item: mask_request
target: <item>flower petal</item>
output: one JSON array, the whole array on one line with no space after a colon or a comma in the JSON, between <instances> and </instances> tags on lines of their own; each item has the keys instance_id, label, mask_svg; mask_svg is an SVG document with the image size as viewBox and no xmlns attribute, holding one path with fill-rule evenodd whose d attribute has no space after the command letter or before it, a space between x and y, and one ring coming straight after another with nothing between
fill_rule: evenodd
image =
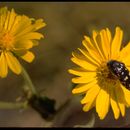
<instances>
[{"instance_id":1,"label":"flower petal","mask_svg":"<svg viewBox=\"0 0 130 130\"><path fill-rule=\"evenodd\" d=\"M1 32L4 28L4 26L8 12L7 7L4 7L0 9L0 30Z\"/></svg>"},{"instance_id":2,"label":"flower petal","mask_svg":"<svg viewBox=\"0 0 130 130\"><path fill-rule=\"evenodd\" d=\"M85 92L85 91L89 90L89 89L97 84L97 80L96 79L91 82L87 84L80 84L75 87L72 91L73 94Z\"/></svg>"},{"instance_id":3,"label":"flower petal","mask_svg":"<svg viewBox=\"0 0 130 130\"><path fill-rule=\"evenodd\" d=\"M87 92L85 97L81 100L81 104L92 102L94 101L99 92L100 88L100 85L99 87L96 83L96 85L90 88Z\"/></svg>"},{"instance_id":4,"label":"flower petal","mask_svg":"<svg viewBox=\"0 0 130 130\"><path fill-rule=\"evenodd\" d=\"M27 33L32 30L31 21L31 19L28 19L30 18L24 15L20 16L21 15L16 15L14 23L10 31L14 36L19 36L24 34Z\"/></svg>"},{"instance_id":5,"label":"flower petal","mask_svg":"<svg viewBox=\"0 0 130 130\"><path fill-rule=\"evenodd\" d=\"M25 55L21 56L21 58L30 63L34 60L35 57L33 53L29 51L27 51L27 53Z\"/></svg>"},{"instance_id":6,"label":"flower petal","mask_svg":"<svg viewBox=\"0 0 130 130\"><path fill-rule=\"evenodd\" d=\"M34 26L33 31L36 31L41 28L47 25L45 24L47 23L43 22L43 19L39 19L37 20L36 20L34 25L32 26Z\"/></svg>"},{"instance_id":7,"label":"flower petal","mask_svg":"<svg viewBox=\"0 0 130 130\"><path fill-rule=\"evenodd\" d=\"M100 38L101 42L102 50L106 59L108 60L110 56L110 42L108 37L107 32L104 28L100 33L100 36L101 40Z\"/></svg>"},{"instance_id":8,"label":"flower petal","mask_svg":"<svg viewBox=\"0 0 130 130\"><path fill-rule=\"evenodd\" d=\"M118 27L116 27L116 30L114 38L112 42L111 49L111 58L113 59L117 59L118 58L120 49L123 36L123 31Z\"/></svg>"},{"instance_id":9,"label":"flower petal","mask_svg":"<svg viewBox=\"0 0 130 130\"><path fill-rule=\"evenodd\" d=\"M21 73L21 66L19 62L11 52L6 52L5 54L7 62L7 63L9 67L14 73L19 74Z\"/></svg>"},{"instance_id":10,"label":"flower petal","mask_svg":"<svg viewBox=\"0 0 130 130\"><path fill-rule=\"evenodd\" d=\"M110 101L111 105L114 115L115 119L118 119L120 114L120 111L117 100L113 87L115 87L116 86L112 86L112 87L109 88L111 88L110 95Z\"/></svg>"},{"instance_id":11,"label":"flower petal","mask_svg":"<svg viewBox=\"0 0 130 130\"><path fill-rule=\"evenodd\" d=\"M79 76L84 76L84 78L87 74L88 75L92 73L95 74L96 77L96 72L83 71L72 69L67 70L69 71L69 73Z\"/></svg>"},{"instance_id":12,"label":"flower petal","mask_svg":"<svg viewBox=\"0 0 130 130\"><path fill-rule=\"evenodd\" d=\"M15 38L16 40L20 40L18 39L23 40L28 40L37 39L38 40L44 37L43 36L41 33L35 32L31 32L29 33L28 33L24 35L20 36L22 35L18 36L18 34Z\"/></svg>"},{"instance_id":13,"label":"flower petal","mask_svg":"<svg viewBox=\"0 0 130 130\"><path fill-rule=\"evenodd\" d=\"M16 15L13 23L9 31L14 37L15 35L15 34L18 30L19 24L22 22L19 22L24 20L21 20L21 17L23 16L17 15ZM24 24L23 27L24 29Z\"/></svg>"},{"instance_id":14,"label":"flower petal","mask_svg":"<svg viewBox=\"0 0 130 130\"><path fill-rule=\"evenodd\" d=\"M92 57L94 60L93 62L95 63L96 62L96 64L100 65L101 64L101 60L100 59L101 58L100 55L97 52L96 50L94 50L94 49L89 42L91 42L89 38L89 41L87 41L88 39L87 40L86 39L82 41L83 46L87 49L88 53L87 53L89 57ZM96 61L94 62L94 61Z\"/></svg>"},{"instance_id":15,"label":"flower petal","mask_svg":"<svg viewBox=\"0 0 130 130\"><path fill-rule=\"evenodd\" d=\"M130 66L130 41L120 52L120 59L124 64L125 62L126 66Z\"/></svg>"},{"instance_id":16,"label":"flower petal","mask_svg":"<svg viewBox=\"0 0 130 130\"><path fill-rule=\"evenodd\" d=\"M10 16L10 12L8 10L6 17L6 19L4 23L4 29L7 30L8 28L8 24Z\"/></svg>"},{"instance_id":17,"label":"flower petal","mask_svg":"<svg viewBox=\"0 0 130 130\"><path fill-rule=\"evenodd\" d=\"M94 58L89 55L89 53L82 49L78 48L81 53L86 57L89 62L97 66L98 67L100 65Z\"/></svg>"},{"instance_id":18,"label":"flower petal","mask_svg":"<svg viewBox=\"0 0 130 130\"><path fill-rule=\"evenodd\" d=\"M0 58L0 76L3 78L7 76L8 70L7 62L5 57L4 52L2 52Z\"/></svg>"},{"instance_id":19,"label":"flower petal","mask_svg":"<svg viewBox=\"0 0 130 130\"><path fill-rule=\"evenodd\" d=\"M23 49L29 49L33 47L33 42L30 40L21 40L17 41L14 45L14 49L16 50L20 49L18 50Z\"/></svg>"},{"instance_id":20,"label":"flower petal","mask_svg":"<svg viewBox=\"0 0 130 130\"><path fill-rule=\"evenodd\" d=\"M122 116L126 115L125 114L125 103L124 94L122 88L121 89L120 84L118 84L118 85L114 87L117 100L119 106Z\"/></svg>"},{"instance_id":21,"label":"flower petal","mask_svg":"<svg viewBox=\"0 0 130 130\"><path fill-rule=\"evenodd\" d=\"M109 103L110 105L109 98L109 90L108 86L104 86L100 91L97 97L96 102L96 110L100 118L100 119L104 119L109 110Z\"/></svg>"},{"instance_id":22,"label":"flower petal","mask_svg":"<svg viewBox=\"0 0 130 130\"><path fill-rule=\"evenodd\" d=\"M78 77L72 78L72 82L75 83L87 83L93 81L96 77L96 73L90 73L85 76L83 77Z\"/></svg>"},{"instance_id":23,"label":"flower petal","mask_svg":"<svg viewBox=\"0 0 130 130\"><path fill-rule=\"evenodd\" d=\"M84 111L86 112L93 108L95 105L95 101L96 100L92 101L84 105L83 110Z\"/></svg>"},{"instance_id":24,"label":"flower petal","mask_svg":"<svg viewBox=\"0 0 130 130\"><path fill-rule=\"evenodd\" d=\"M86 62L88 61L84 59L81 57L77 57L73 52L73 58L70 59L76 64L82 67L87 70L94 71L96 71L97 67L92 64L88 62Z\"/></svg>"},{"instance_id":25,"label":"flower petal","mask_svg":"<svg viewBox=\"0 0 130 130\"><path fill-rule=\"evenodd\" d=\"M108 28L106 28L107 38L109 43L111 43L112 37L111 37L111 33L110 30ZM111 44L110 45L111 45Z\"/></svg>"},{"instance_id":26,"label":"flower petal","mask_svg":"<svg viewBox=\"0 0 130 130\"><path fill-rule=\"evenodd\" d=\"M8 25L8 29L10 32L10 30L13 25L16 15L15 11L14 10L13 8L10 13L9 21Z\"/></svg>"},{"instance_id":27,"label":"flower petal","mask_svg":"<svg viewBox=\"0 0 130 130\"><path fill-rule=\"evenodd\" d=\"M121 84L121 87L124 93L124 97L126 101L128 106L130 106L130 91L123 86Z\"/></svg>"},{"instance_id":28,"label":"flower petal","mask_svg":"<svg viewBox=\"0 0 130 130\"><path fill-rule=\"evenodd\" d=\"M101 41L99 33L98 33L95 31L93 31L93 40L90 41L94 44L94 45L96 48L96 49L102 58L103 60L105 58L103 52L102 48Z\"/></svg>"},{"instance_id":29,"label":"flower petal","mask_svg":"<svg viewBox=\"0 0 130 130\"><path fill-rule=\"evenodd\" d=\"M24 15L22 16L21 17L22 21L20 21L17 27L15 27L17 28L13 30L15 30L13 34L17 37L17 38L25 35L31 32L33 32L45 26L46 25L43 21L42 19L36 20L34 24L32 24L32 19L31 19L28 17Z\"/></svg>"}]
</instances>

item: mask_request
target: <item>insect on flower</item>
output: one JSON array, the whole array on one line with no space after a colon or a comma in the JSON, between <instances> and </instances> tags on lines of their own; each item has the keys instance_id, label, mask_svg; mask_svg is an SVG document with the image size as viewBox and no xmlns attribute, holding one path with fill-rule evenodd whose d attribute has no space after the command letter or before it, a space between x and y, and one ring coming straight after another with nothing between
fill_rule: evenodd
<instances>
[{"instance_id":1,"label":"insect on flower","mask_svg":"<svg viewBox=\"0 0 130 130\"><path fill-rule=\"evenodd\" d=\"M130 42L128 42L125 47L124 45L121 49L123 37L123 31L120 27L116 27L115 29L115 33L116 34L112 35L111 31L107 28L97 31L93 30L92 35L91 37L85 35L83 40L82 43L84 47L82 48L78 48L79 51L73 52L72 55L72 59L71 57L72 62L76 64L77 66L73 68L68 70L70 74L77 76L72 78L72 82L76 84L72 91L73 94L79 94L83 95L83 99L80 100L81 104L83 104L83 111L85 111L86 112L95 107L95 109L97 113L101 120L103 120L106 116L111 108L113 112L115 120L116 118L117 120L120 116L124 117L125 115L125 109L126 107L130 107L130 78L129 74L130 68L130 52L129 54L130 46Z\"/></svg>"},{"instance_id":2,"label":"insect on flower","mask_svg":"<svg viewBox=\"0 0 130 130\"><path fill-rule=\"evenodd\" d=\"M110 60L107 64L108 67L110 71L115 77L119 79L122 84L123 85L128 89L130 90L130 75L129 70L128 70L123 62L121 62L114 60Z\"/></svg>"}]
</instances>

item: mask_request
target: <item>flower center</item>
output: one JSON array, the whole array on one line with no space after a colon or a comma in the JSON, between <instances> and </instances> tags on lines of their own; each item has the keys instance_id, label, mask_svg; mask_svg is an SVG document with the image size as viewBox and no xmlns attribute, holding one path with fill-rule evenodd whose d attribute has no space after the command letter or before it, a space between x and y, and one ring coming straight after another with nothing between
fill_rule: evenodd
<instances>
[{"instance_id":1,"label":"flower center","mask_svg":"<svg viewBox=\"0 0 130 130\"><path fill-rule=\"evenodd\" d=\"M0 36L0 50L10 50L12 48L13 44L12 45L13 41L13 36L11 35L7 32L3 33L1 33Z\"/></svg>"},{"instance_id":2,"label":"flower center","mask_svg":"<svg viewBox=\"0 0 130 130\"><path fill-rule=\"evenodd\" d=\"M101 78L101 81L109 82L114 83L118 80L116 76L111 73L107 66L106 62L105 61L99 69L98 67L98 69L97 73L98 71L97 76L100 80Z\"/></svg>"}]
</instances>

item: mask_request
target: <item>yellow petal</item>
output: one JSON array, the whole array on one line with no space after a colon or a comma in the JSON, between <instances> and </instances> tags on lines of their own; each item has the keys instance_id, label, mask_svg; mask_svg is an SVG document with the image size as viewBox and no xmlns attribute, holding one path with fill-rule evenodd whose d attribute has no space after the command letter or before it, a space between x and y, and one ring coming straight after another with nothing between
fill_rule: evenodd
<instances>
[{"instance_id":1,"label":"yellow petal","mask_svg":"<svg viewBox=\"0 0 130 130\"><path fill-rule=\"evenodd\" d=\"M96 77L96 73L90 73L85 76L83 77L78 77L72 78L72 82L75 83L87 83L93 81Z\"/></svg>"},{"instance_id":2,"label":"yellow petal","mask_svg":"<svg viewBox=\"0 0 130 130\"><path fill-rule=\"evenodd\" d=\"M106 59L107 59L107 61L110 56L110 43L108 38L107 31L106 30L102 30L100 33L100 39L101 37L100 41L101 39L102 50Z\"/></svg>"},{"instance_id":3,"label":"yellow petal","mask_svg":"<svg viewBox=\"0 0 130 130\"><path fill-rule=\"evenodd\" d=\"M96 71L97 67L90 63L86 61L84 60L86 59L81 59L81 57L78 57L74 55L74 52L73 55L74 57L70 59L74 62L74 63L82 67L87 70Z\"/></svg>"},{"instance_id":4,"label":"yellow petal","mask_svg":"<svg viewBox=\"0 0 130 130\"><path fill-rule=\"evenodd\" d=\"M97 80L95 78L95 80L87 84L80 84L75 87L72 91L73 94L85 92L85 91L89 90L89 89L97 84Z\"/></svg>"},{"instance_id":5,"label":"yellow petal","mask_svg":"<svg viewBox=\"0 0 130 130\"><path fill-rule=\"evenodd\" d=\"M92 73L94 73L96 77L96 72L83 71L72 69L67 70L69 71L69 73L79 76L84 76L88 75Z\"/></svg>"},{"instance_id":6,"label":"yellow petal","mask_svg":"<svg viewBox=\"0 0 130 130\"><path fill-rule=\"evenodd\" d=\"M38 46L39 44L40 43L36 40L30 40L33 42L33 46Z\"/></svg>"},{"instance_id":7,"label":"yellow petal","mask_svg":"<svg viewBox=\"0 0 130 130\"><path fill-rule=\"evenodd\" d=\"M111 39L112 41L111 34L111 33L109 29L107 27L106 30L108 42L110 43L111 46Z\"/></svg>"},{"instance_id":8,"label":"yellow petal","mask_svg":"<svg viewBox=\"0 0 130 130\"><path fill-rule=\"evenodd\" d=\"M27 51L27 53L25 55L21 56L21 58L30 63L34 60L35 57L33 53L29 51Z\"/></svg>"},{"instance_id":9,"label":"yellow petal","mask_svg":"<svg viewBox=\"0 0 130 130\"><path fill-rule=\"evenodd\" d=\"M8 8L6 7L2 7L4 8L0 8L0 15L7 13Z\"/></svg>"},{"instance_id":10,"label":"yellow petal","mask_svg":"<svg viewBox=\"0 0 130 130\"><path fill-rule=\"evenodd\" d=\"M126 115L125 114L125 103L124 94L122 88L121 89L120 85L114 87L117 100L119 106L122 116Z\"/></svg>"},{"instance_id":11,"label":"yellow petal","mask_svg":"<svg viewBox=\"0 0 130 130\"><path fill-rule=\"evenodd\" d=\"M29 33L37 30L45 26L46 25L43 21L42 19L35 21L34 25L33 23L32 25L32 20L28 17L24 15L22 16L21 17L22 21L20 22L19 23L17 27L17 29L15 29L14 35L18 38L22 36L24 36Z\"/></svg>"},{"instance_id":12,"label":"yellow petal","mask_svg":"<svg viewBox=\"0 0 130 130\"><path fill-rule=\"evenodd\" d=\"M83 110L84 111L86 112L93 108L95 105L95 101L96 100L92 101L84 105Z\"/></svg>"},{"instance_id":13,"label":"yellow petal","mask_svg":"<svg viewBox=\"0 0 130 130\"><path fill-rule=\"evenodd\" d=\"M96 61L94 58L89 55L89 53L82 49L78 48L81 53L86 57L89 62L97 66L97 68L100 64L97 62Z\"/></svg>"},{"instance_id":14,"label":"yellow petal","mask_svg":"<svg viewBox=\"0 0 130 130\"><path fill-rule=\"evenodd\" d=\"M2 52L0 58L0 76L3 78L7 76L8 70L7 62L5 57L4 52Z\"/></svg>"},{"instance_id":15,"label":"yellow petal","mask_svg":"<svg viewBox=\"0 0 130 130\"><path fill-rule=\"evenodd\" d=\"M38 19L37 21L36 19L34 26L33 24L34 28L33 31L35 31L47 25L45 24L47 23L43 22L43 19Z\"/></svg>"},{"instance_id":16,"label":"yellow petal","mask_svg":"<svg viewBox=\"0 0 130 130\"><path fill-rule=\"evenodd\" d=\"M15 50L22 49L29 49L33 47L33 42L30 40L25 40L21 41L23 40L19 41L21 40L17 41L14 45Z\"/></svg>"},{"instance_id":17,"label":"yellow petal","mask_svg":"<svg viewBox=\"0 0 130 130\"><path fill-rule=\"evenodd\" d=\"M3 31L4 27L4 26L8 12L7 7L4 7L0 9L0 31Z\"/></svg>"},{"instance_id":18,"label":"yellow petal","mask_svg":"<svg viewBox=\"0 0 130 130\"><path fill-rule=\"evenodd\" d=\"M21 66L19 62L11 52L6 52L5 54L7 62L7 63L9 67L14 73L19 74L21 73Z\"/></svg>"},{"instance_id":19,"label":"yellow petal","mask_svg":"<svg viewBox=\"0 0 130 130\"><path fill-rule=\"evenodd\" d=\"M6 19L4 23L4 29L7 30L8 26L8 24L10 16L10 12L8 10L7 14Z\"/></svg>"},{"instance_id":20,"label":"yellow petal","mask_svg":"<svg viewBox=\"0 0 130 130\"><path fill-rule=\"evenodd\" d=\"M100 118L100 119L104 119L109 110L109 103L110 105L109 98L109 90L108 89L110 88L106 88L109 86L104 86L100 91L97 97L96 102L96 111L98 114Z\"/></svg>"},{"instance_id":21,"label":"yellow petal","mask_svg":"<svg viewBox=\"0 0 130 130\"><path fill-rule=\"evenodd\" d=\"M28 19L30 18L24 15L20 16L21 15L17 15L15 19L14 23L10 31L11 31L11 33L15 36L19 36L24 34L32 30L31 21L31 19Z\"/></svg>"},{"instance_id":22,"label":"yellow petal","mask_svg":"<svg viewBox=\"0 0 130 130\"><path fill-rule=\"evenodd\" d=\"M92 44L93 43L96 48L96 49L102 58L103 59L104 59L103 50L102 51L101 41L99 33L98 33L95 31L93 31L93 42L91 39Z\"/></svg>"},{"instance_id":23,"label":"yellow petal","mask_svg":"<svg viewBox=\"0 0 130 130\"><path fill-rule=\"evenodd\" d=\"M130 66L130 42L121 50L120 55L120 60L128 66Z\"/></svg>"},{"instance_id":24,"label":"yellow petal","mask_svg":"<svg viewBox=\"0 0 130 130\"><path fill-rule=\"evenodd\" d=\"M120 110L118 104L115 93L113 87L114 87L116 86L112 86L111 89L110 93L111 91L110 96L111 94L110 99L111 106L114 114L115 119L118 119L120 114Z\"/></svg>"},{"instance_id":25,"label":"yellow petal","mask_svg":"<svg viewBox=\"0 0 130 130\"><path fill-rule=\"evenodd\" d=\"M85 41L84 39L83 42L82 42L84 46L85 46L88 51L89 51L89 49L93 50L97 50L96 49L94 45L91 41L90 37L89 37L85 35L84 37Z\"/></svg>"},{"instance_id":26,"label":"yellow petal","mask_svg":"<svg viewBox=\"0 0 130 130\"><path fill-rule=\"evenodd\" d=\"M13 23L10 29L10 35L11 33L14 37L15 35L16 32L17 34L18 28L21 22L21 17L23 16L17 15L16 15ZM23 22L23 19L22 20ZM24 25L23 26L24 28Z\"/></svg>"},{"instance_id":27,"label":"yellow petal","mask_svg":"<svg viewBox=\"0 0 130 130\"><path fill-rule=\"evenodd\" d=\"M14 48L13 49L13 53L17 55L17 56L21 56L26 54L27 53L27 49L23 48L18 49Z\"/></svg>"},{"instance_id":28,"label":"yellow petal","mask_svg":"<svg viewBox=\"0 0 130 130\"><path fill-rule=\"evenodd\" d=\"M26 34L21 36L22 35L18 36L18 35L14 38L17 40L21 39L20 40L26 39L25 40L37 39L38 40L44 37L43 36L41 33L35 32L31 32Z\"/></svg>"},{"instance_id":29,"label":"yellow petal","mask_svg":"<svg viewBox=\"0 0 130 130\"><path fill-rule=\"evenodd\" d=\"M94 47L93 48L90 42L89 44L90 40L88 41L87 42L88 38L86 41L86 39L82 41L83 46L87 49L88 53L86 54L90 55L88 56L93 58L95 62L93 63L97 62L95 63L98 64L98 65L102 63L101 62L100 57L101 59L100 55L99 55Z\"/></svg>"},{"instance_id":30,"label":"yellow petal","mask_svg":"<svg viewBox=\"0 0 130 130\"><path fill-rule=\"evenodd\" d=\"M81 104L92 102L94 101L99 92L100 88L97 83L95 86L91 87L92 88L88 90L85 96L81 101Z\"/></svg>"},{"instance_id":31,"label":"yellow petal","mask_svg":"<svg viewBox=\"0 0 130 130\"><path fill-rule=\"evenodd\" d=\"M15 11L13 10L15 9L12 9L10 15L8 26L8 30L10 31L10 30L13 25L16 15Z\"/></svg>"},{"instance_id":32,"label":"yellow petal","mask_svg":"<svg viewBox=\"0 0 130 130\"><path fill-rule=\"evenodd\" d=\"M121 44L123 36L123 31L118 27L116 27L116 30L114 38L112 42L111 49L111 58L113 59L117 59L117 58L119 55Z\"/></svg>"},{"instance_id":33,"label":"yellow petal","mask_svg":"<svg viewBox=\"0 0 130 130\"><path fill-rule=\"evenodd\" d=\"M130 90L126 89L125 87L121 85L122 91L123 89L124 97L128 105L130 106Z\"/></svg>"}]
</instances>

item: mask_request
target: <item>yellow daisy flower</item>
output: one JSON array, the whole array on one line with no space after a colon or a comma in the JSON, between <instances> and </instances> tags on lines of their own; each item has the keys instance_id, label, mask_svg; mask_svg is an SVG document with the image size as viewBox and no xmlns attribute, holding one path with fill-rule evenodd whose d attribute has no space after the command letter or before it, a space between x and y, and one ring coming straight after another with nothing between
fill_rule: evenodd
<instances>
[{"instance_id":1,"label":"yellow daisy flower","mask_svg":"<svg viewBox=\"0 0 130 130\"><path fill-rule=\"evenodd\" d=\"M0 8L0 76L2 77L6 77L8 72L8 66L14 73L19 74L21 73L21 67L19 62L16 57L20 57L24 60L28 62L32 62L34 58L34 54L28 50L30 49L34 46L38 44L38 40L44 37L43 36L41 33L35 32L39 29L45 26L45 24L42 19L35 20L35 19L27 17L28 16L23 15L19 15L15 13L14 9L13 8L10 12L7 8L8 7L2 7L4 8Z\"/></svg>"},{"instance_id":2,"label":"yellow daisy flower","mask_svg":"<svg viewBox=\"0 0 130 130\"><path fill-rule=\"evenodd\" d=\"M93 37L91 38L87 36L84 36L85 39L82 42L84 49L79 49L80 53L76 53L76 52L72 53L73 56L71 60L80 67L72 68L74 69L69 69L69 73L70 73L75 75L79 77L72 78L72 82L78 85L72 90L73 95L74 94L83 94L85 95L81 101L81 104L84 104L83 111L88 111L92 108L95 107L97 112L100 119L104 119L108 112L110 107L112 108L114 115L115 119L118 119L120 115L124 116L125 114L125 106L129 107L130 105L130 91L125 87L127 86L123 86L118 77L114 77L116 76L111 73L110 67L109 69L108 64L111 60L117 60L115 61L123 62L128 70L130 70L130 42L123 48L121 48L121 46L123 35L123 31L119 28L121 27L116 27L115 34L113 38L112 39L111 33L108 28L102 30L98 32L94 31L93 32Z\"/></svg>"}]
</instances>

